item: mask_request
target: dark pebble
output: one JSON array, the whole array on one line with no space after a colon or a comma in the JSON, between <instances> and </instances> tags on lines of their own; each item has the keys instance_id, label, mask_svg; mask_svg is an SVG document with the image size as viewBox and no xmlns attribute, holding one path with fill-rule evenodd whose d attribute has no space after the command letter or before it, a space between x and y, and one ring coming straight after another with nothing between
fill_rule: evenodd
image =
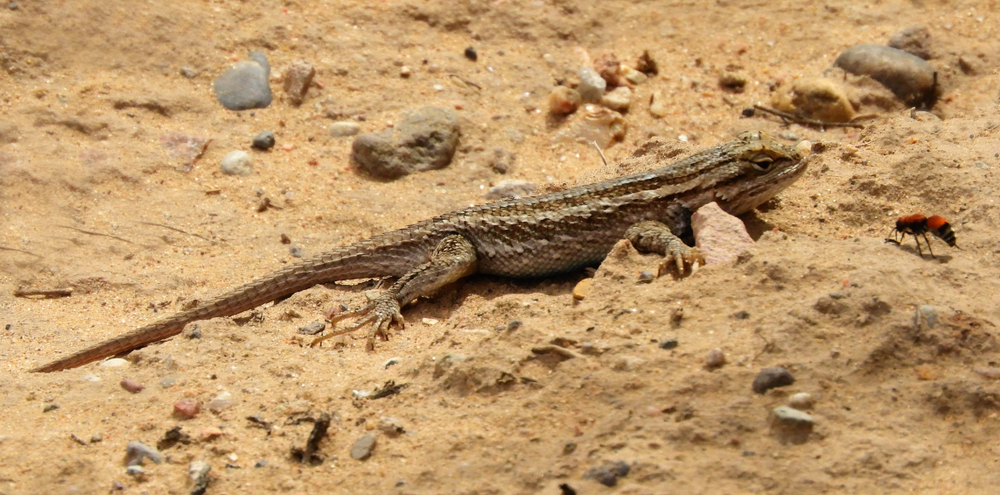
<instances>
[{"instance_id":1,"label":"dark pebble","mask_svg":"<svg viewBox=\"0 0 1000 495\"><path fill-rule=\"evenodd\" d=\"M258 134L253 138L252 143L252 147L257 149L264 150L268 150L275 145L275 137L272 131L265 131Z\"/></svg>"},{"instance_id":2,"label":"dark pebble","mask_svg":"<svg viewBox=\"0 0 1000 495\"><path fill-rule=\"evenodd\" d=\"M659 342L659 348L666 350L670 350L678 347L679 343L678 339L674 338L670 339Z\"/></svg>"},{"instance_id":3,"label":"dark pebble","mask_svg":"<svg viewBox=\"0 0 1000 495\"><path fill-rule=\"evenodd\" d=\"M908 105L924 109L932 107L937 97L936 69L927 62L919 57L898 49L883 45L861 44L849 48L840 54L833 64L850 73L858 75L867 75L889 89L901 100Z\"/></svg>"},{"instance_id":4,"label":"dark pebble","mask_svg":"<svg viewBox=\"0 0 1000 495\"><path fill-rule=\"evenodd\" d=\"M630 466L623 461L618 461L613 464L591 468L584 476L585 479L593 479L608 487L616 486L618 478L627 476L630 470Z\"/></svg>"},{"instance_id":5,"label":"dark pebble","mask_svg":"<svg viewBox=\"0 0 1000 495\"><path fill-rule=\"evenodd\" d=\"M796 380L791 373L786 369L782 367L767 367L762 369L758 375L754 380L752 384L752 389L755 393L762 394L766 393L768 390L793 384Z\"/></svg>"},{"instance_id":6,"label":"dark pebble","mask_svg":"<svg viewBox=\"0 0 1000 495\"><path fill-rule=\"evenodd\" d=\"M470 46L464 50L464 56L471 61L475 62L478 58L478 54L474 47Z\"/></svg>"},{"instance_id":7,"label":"dark pebble","mask_svg":"<svg viewBox=\"0 0 1000 495\"><path fill-rule=\"evenodd\" d=\"M47 404L43 409L43 413L46 413L55 410L59 409L61 407L57 404Z\"/></svg>"},{"instance_id":8,"label":"dark pebble","mask_svg":"<svg viewBox=\"0 0 1000 495\"><path fill-rule=\"evenodd\" d=\"M298 329L298 334L311 335L315 335L323 331L326 327L325 323L320 321L316 321L309 324Z\"/></svg>"}]
</instances>

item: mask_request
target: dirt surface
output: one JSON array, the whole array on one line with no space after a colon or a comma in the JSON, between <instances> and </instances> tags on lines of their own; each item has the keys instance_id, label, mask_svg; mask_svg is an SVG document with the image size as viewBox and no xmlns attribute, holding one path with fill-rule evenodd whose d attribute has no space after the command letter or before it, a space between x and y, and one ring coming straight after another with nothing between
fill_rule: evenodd
<instances>
[{"instance_id":1,"label":"dirt surface","mask_svg":"<svg viewBox=\"0 0 1000 495\"><path fill-rule=\"evenodd\" d=\"M641 2L388 0L383 2L131 2L105 0L28 2L0 9L0 303L3 328L0 349L0 489L1 493L190 493L189 463L202 460L210 465L208 493L751 493L990 493L998 486L1000 319L1000 211L995 203L1000 127L1000 7L996 1L964 2ZM296 261L289 248L312 254L481 201L487 188L506 178L545 184L573 183L598 168L600 157L586 144L552 142L572 122L548 115L548 94L559 81L575 84L578 69L606 52L631 65L646 49L660 73L635 87L625 140L604 150L610 162L623 158L651 135L704 148L751 129L814 144L807 175L746 220L759 243L736 262L707 266L690 278L638 281L661 260L622 247L597 270L589 297L575 303L571 291L587 272L528 282L475 276L403 311L410 324L369 354L360 339L313 349L297 331L337 304L359 305L370 282L314 288L238 317L200 322L201 339L182 336L132 353L124 367L92 365L55 374L29 374L31 367L125 331ZM840 52L855 43L886 43L895 32L920 24L928 27L942 95L930 114L885 104L864 127L822 131L763 117L744 118L740 111L796 78L821 76ZM407 110L430 104L455 108L463 123L460 148L450 167L385 182L356 173L349 158L351 138L332 138L328 126L340 120L359 122L364 132L385 130ZM210 91L212 80L253 49L270 59L275 102L266 109L236 113L221 108ZM883 241L898 216L913 213L944 215L956 231L959 249L931 240L936 258L919 256L909 236L900 247ZM812 394L815 425L805 444L783 444L770 428L769 412L800 391ZM318 74L301 107L281 92L282 71L297 59L313 63ZM125 449L131 440L162 448L164 463L144 462L144 474L126 474ZM784 366L797 378L794 384L758 396L749 384L767 366ZM324 412L332 423L310 466L293 457ZM238 148L251 152L256 168L247 178L220 174L220 158ZM630 468L609 488L585 474L617 463ZM71 298L15 298L16 288L73 289ZM252 136L273 130L279 143L270 153L249 150ZM377 438L369 458L357 461L349 454L356 440L369 433ZM193 420L175 417L173 404L188 397L203 405ZM193 139L210 142L194 163L175 144ZM719 87L722 73L737 73L747 81L742 94ZM356 398L389 382L406 386L388 398ZM656 92L669 114L657 119L647 109ZM706 357L718 347L726 365L706 370ZM119 386L124 378L146 386L134 395ZM470 45L479 53L475 62L462 55ZM162 441L177 426L181 441Z\"/></svg>"}]
</instances>

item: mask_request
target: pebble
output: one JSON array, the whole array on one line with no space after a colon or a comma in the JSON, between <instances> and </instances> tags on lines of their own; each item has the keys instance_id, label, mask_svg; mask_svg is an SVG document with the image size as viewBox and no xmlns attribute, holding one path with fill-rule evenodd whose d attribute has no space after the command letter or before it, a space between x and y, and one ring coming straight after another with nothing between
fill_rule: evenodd
<instances>
[{"instance_id":1,"label":"pebble","mask_svg":"<svg viewBox=\"0 0 1000 495\"><path fill-rule=\"evenodd\" d=\"M141 465L145 459L148 459L156 464L162 463L163 459L163 455L156 449L143 443L136 441L129 441L126 447L126 465L129 466Z\"/></svg>"},{"instance_id":2,"label":"pebble","mask_svg":"<svg viewBox=\"0 0 1000 495\"><path fill-rule=\"evenodd\" d=\"M397 418L391 417L381 417L378 421L378 429L384 434L390 437L396 437L405 433L405 429Z\"/></svg>"},{"instance_id":3,"label":"pebble","mask_svg":"<svg viewBox=\"0 0 1000 495\"><path fill-rule=\"evenodd\" d=\"M169 388L173 386L176 382L177 381L176 377L165 377L159 381L159 385L163 388Z\"/></svg>"},{"instance_id":4,"label":"pebble","mask_svg":"<svg viewBox=\"0 0 1000 495\"><path fill-rule=\"evenodd\" d=\"M464 56L469 60L475 62L478 58L478 54L474 47L470 46L464 50Z\"/></svg>"},{"instance_id":5,"label":"pebble","mask_svg":"<svg viewBox=\"0 0 1000 495\"><path fill-rule=\"evenodd\" d=\"M123 358L113 358L101 362L99 366L110 368L120 368L129 366L131 363L127 360Z\"/></svg>"},{"instance_id":6,"label":"pebble","mask_svg":"<svg viewBox=\"0 0 1000 495\"><path fill-rule=\"evenodd\" d=\"M925 60L933 59L933 54L931 44L930 34L927 28L923 26L913 26L904 29L894 34L890 39L887 46L904 51Z\"/></svg>"},{"instance_id":7,"label":"pebble","mask_svg":"<svg viewBox=\"0 0 1000 495\"><path fill-rule=\"evenodd\" d=\"M268 82L270 67L265 55L259 51L255 51L248 54L252 61L241 61L218 77L212 85L217 99L225 108L236 111L260 108L266 108L272 102L272 94Z\"/></svg>"},{"instance_id":8,"label":"pebble","mask_svg":"<svg viewBox=\"0 0 1000 495\"><path fill-rule=\"evenodd\" d=\"M554 88L550 93L548 101L549 113L556 115L566 115L575 112L579 107L582 102L582 97L578 91L567 86L559 85Z\"/></svg>"},{"instance_id":9,"label":"pebble","mask_svg":"<svg viewBox=\"0 0 1000 495\"><path fill-rule=\"evenodd\" d=\"M788 399L788 405L793 408L801 410L804 409L812 409L816 399L812 394L805 392L801 392L791 395Z\"/></svg>"},{"instance_id":10,"label":"pebble","mask_svg":"<svg viewBox=\"0 0 1000 495\"><path fill-rule=\"evenodd\" d=\"M787 406L781 406L774 408L771 412L771 431L778 439L783 444L791 443L794 444L802 444L806 442L813 429L814 423L814 419L809 414Z\"/></svg>"},{"instance_id":11,"label":"pebble","mask_svg":"<svg viewBox=\"0 0 1000 495\"><path fill-rule=\"evenodd\" d=\"M207 408L214 413L218 413L225 409L230 408L233 404L232 395L230 392L223 390L216 395L208 404Z\"/></svg>"},{"instance_id":12,"label":"pebble","mask_svg":"<svg viewBox=\"0 0 1000 495\"><path fill-rule=\"evenodd\" d=\"M791 373L786 369L782 367L767 367L762 369L752 383L752 390L758 394L765 394L768 390L793 384L796 380Z\"/></svg>"},{"instance_id":13,"label":"pebble","mask_svg":"<svg viewBox=\"0 0 1000 495\"><path fill-rule=\"evenodd\" d=\"M131 465L126 467L126 474L133 477L140 478L145 476L145 471L141 466L137 465Z\"/></svg>"},{"instance_id":14,"label":"pebble","mask_svg":"<svg viewBox=\"0 0 1000 495\"><path fill-rule=\"evenodd\" d=\"M359 134L361 130L361 125L355 122L349 121L342 121L331 124L329 128L331 136L336 138L353 136Z\"/></svg>"},{"instance_id":15,"label":"pebble","mask_svg":"<svg viewBox=\"0 0 1000 495\"><path fill-rule=\"evenodd\" d=\"M630 67L622 67L622 73L625 79L631 83L636 85L644 83L648 80L648 76L644 73L638 70L634 69Z\"/></svg>"},{"instance_id":16,"label":"pebble","mask_svg":"<svg viewBox=\"0 0 1000 495\"><path fill-rule=\"evenodd\" d=\"M315 69L313 65L303 60L299 60L291 63L285 71L283 84L283 88L293 105L299 106L302 103L316 73Z\"/></svg>"},{"instance_id":17,"label":"pebble","mask_svg":"<svg viewBox=\"0 0 1000 495\"><path fill-rule=\"evenodd\" d=\"M252 147L257 149L264 150L268 150L275 145L275 137L272 131L265 131L260 133L255 136L252 141Z\"/></svg>"},{"instance_id":18,"label":"pebble","mask_svg":"<svg viewBox=\"0 0 1000 495\"><path fill-rule=\"evenodd\" d=\"M193 485L190 491L190 495L203 495L207 490L210 478L209 478L208 474L211 468L207 462L199 460L190 462L188 470L189 477L192 481Z\"/></svg>"},{"instance_id":19,"label":"pebble","mask_svg":"<svg viewBox=\"0 0 1000 495\"><path fill-rule=\"evenodd\" d=\"M662 91L657 91L651 96L650 101L649 111L654 117L661 118L669 115L669 109L667 106L667 99Z\"/></svg>"},{"instance_id":20,"label":"pebble","mask_svg":"<svg viewBox=\"0 0 1000 495\"><path fill-rule=\"evenodd\" d=\"M746 75L741 73L729 71L724 71L719 78L719 86L725 91L733 93L743 93L748 83L748 79Z\"/></svg>"},{"instance_id":21,"label":"pebble","mask_svg":"<svg viewBox=\"0 0 1000 495\"><path fill-rule=\"evenodd\" d=\"M659 342L658 346L660 349L669 350L677 348L679 344L679 340L675 338L670 338L672 339L667 339Z\"/></svg>"},{"instance_id":22,"label":"pebble","mask_svg":"<svg viewBox=\"0 0 1000 495\"><path fill-rule=\"evenodd\" d=\"M367 434L357 439L351 448L350 454L353 459L360 460L364 460L370 456L376 444L376 436L373 434Z\"/></svg>"},{"instance_id":23,"label":"pebble","mask_svg":"<svg viewBox=\"0 0 1000 495\"><path fill-rule=\"evenodd\" d=\"M52 411L57 410L61 407L57 404L53 403L52 404L48 404L44 406L43 411L43 413L51 412Z\"/></svg>"},{"instance_id":24,"label":"pebble","mask_svg":"<svg viewBox=\"0 0 1000 495\"><path fill-rule=\"evenodd\" d=\"M725 365L727 361L725 355L721 349L715 348L710 351L707 356L705 364L705 368L710 370L719 368Z\"/></svg>"},{"instance_id":25,"label":"pebble","mask_svg":"<svg viewBox=\"0 0 1000 495\"><path fill-rule=\"evenodd\" d=\"M936 326L938 318L938 314L936 309L934 306L926 305L922 305L919 309L920 314L926 324L928 329L932 329Z\"/></svg>"},{"instance_id":26,"label":"pebble","mask_svg":"<svg viewBox=\"0 0 1000 495\"><path fill-rule=\"evenodd\" d=\"M120 386L124 389L133 394L139 393L144 390L145 386L139 383L129 379L124 379L120 381Z\"/></svg>"},{"instance_id":27,"label":"pebble","mask_svg":"<svg viewBox=\"0 0 1000 495\"><path fill-rule=\"evenodd\" d=\"M196 70L188 66L182 66L180 69L180 74L186 78L192 79L198 76L199 72Z\"/></svg>"},{"instance_id":28,"label":"pebble","mask_svg":"<svg viewBox=\"0 0 1000 495\"><path fill-rule=\"evenodd\" d=\"M627 111L630 105L632 96L632 90L626 86L620 86L605 94L601 99L601 104L604 106L613 110L622 112Z\"/></svg>"},{"instance_id":29,"label":"pebble","mask_svg":"<svg viewBox=\"0 0 1000 495\"><path fill-rule=\"evenodd\" d=\"M408 78L412 75L412 71L409 67L404 65L400 67L400 71L399 74L401 78Z\"/></svg>"},{"instance_id":30,"label":"pebble","mask_svg":"<svg viewBox=\"0 0 1000 495\"><path fill-rule=\"evenodd\" d=\"M696 241L696 245L705 257L706 264L716 264L728 262L737 258L744 252L753 247L755 243L746 230L746 226L742 220L727 213L720 208L717 203L713 202L699 208L692 216L691 223Z\"/></svg>"},{"instance_id":31,"label":"pebble","mask_svg":"<svg viewBox=\"0 0 1000 495\"><path fill-rule=\"evenodd\" d=\"M649 283L653 282L656 278L656 274L648 270L643 270L639 275L639 283Z\"/></svg>"},{"instance_id":32,"label":"pebble","mask_svg":"<svg viewBox=\"0 0 1000 495\"><path fill-rule=\"evenodd\" d=\"M579 70L580 82L577 88L583 102L590 103L596 103L600 101L606 90L607 86L607 82L602 78L598 72L591 68L584 68Z\"/></svg>"},{"instance_id":33,"label":"pebble","mask_svg":"<svg viewBox=\"0 0 1000 495\"><path fill-rule=\"evenodd\" d=\"M586 278L581 280L575 285L572 293L575 300L582 300L586 298L590 291L593 282L593 278Z\"/></svg>"},{"instance_id":34,"label":"pebble","mask_svg":"<svg viewBox=\"0 0 1000 495\"><path fill-rule=\"evenodd\" d=\"M428 106L409 112L396 127L377 133L368 133L357 136L352 143L352 158L366 172L376 177L387 179L394 179L416 172L442 168L450 164L458 145L460 133L460 125L455 111L447 108Z\"/></svg>"},{"instance_id":35,"label":"pebble","mask_svg":"<svg viewBox=\"0 0 1000 495\"><path fill-rule=\"evenodd\" d=\"M534 183L521 180L505 179L500 181L489 189L484 197L489 200L494 200L511 197L517 198L518 197L529 196L535 192L536 186Z\"/></svg>"},{"instance_id":36,"label":"pebble","mask_svg":"<svg viewBox=\"0 0 1000 495\"><path fill-rule=\"evenodd\" d=\"M253 170L253 162L249 154L241 150L237 150L229 153L221 160L220 169L225 175L247 176L252 174Z\"/></svg>"},{"instance_id":37,"label":"pebble","mask_svg":"<svg viewBox=\"0 0 1000 495\"><path fill-rule=\"evenodd\" d=\"M608 86L613 87L623 86L626 82L623 77L622 69L622 65L613 53L606 52L599 56L593 63L594 70L606 81Z\"/></svg>"},{"instance_id":38,"label":"pebble","mask_svg":"<svg viewBox=\"0 0 1000 495\"><path fill-rule=\"evenodd\" d=\"M299 334L308 335L315 335L325 330L326 326L324 322L320 321L316 321L304 326L299 328L298 331Z\"/></svg>"},{"instance_id":39,"label":"pebble","mask_svg":"<svg viewBox=\"0 0 1000 495\"><path fill-rule=\"evenodd\" d=\"M634 356L619 356L612 365L612 369L616 371L633 371L639 368L645 363L644 359Z\"/></svg>"},{"instance_id":40,"label":"pebble","mask_svg":"<svg viewBox=\"0 0 1000 495\"><path fill-rule=\"evenodd\" d=\"M901 50L884 45L860 44L849 48L840 54L833 64L852 74L869 76L889 89L901 100L908 105L920 108L930 108L936 100L935 68L921 58Z\"/></svg>"},{"instance_id":41,"label":"pebble","mask_svg":"<svg viewBox=\"0 0 1000 495\"><path fill-rule=\"evenodd\" d=\"M593 479L608 487L612 487L616 486L619 478L627 476L630 470L630 466L625 461L618 461L610 465L594 467L588 470L583 477L586 479Z\"/></svg>"},{"instance_id":42,"label":"pebble","mask_svg":"<svg viewBox=\"0 0 1000 495\"><path fill-rule=\"evenodd\" d=\"M187 398L176 401L173 406L174 410L174 415L182 419L192 419L200 412L201 406L200 402L192 398Z\"/></svg>"},{"instance_id":43,"label":"pebble","mask_svg":"<svg viewBox=\"0 0 1000 495\"><path fill-rule=\"evenodd\" d=\"M830 79L814 77L809 77L795 80L778 88L772 96L771 105L779 110L826 122L848 122L854 118L855 112L844 89L836 82Z\"/></svg>"}]
</instances>

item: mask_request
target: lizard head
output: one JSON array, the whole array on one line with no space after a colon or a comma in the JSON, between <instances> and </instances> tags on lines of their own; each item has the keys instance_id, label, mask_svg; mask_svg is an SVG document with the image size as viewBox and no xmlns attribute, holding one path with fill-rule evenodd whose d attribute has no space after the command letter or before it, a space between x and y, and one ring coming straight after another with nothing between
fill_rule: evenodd
<instances>
[{"instance_id":1,"label":"lizard head","mask_svg":"<svg viewBox=\"0 0 1000 495\"><path fill-rule=\"evenodd\" d=\"M739 215L750 211L770 199L796 181L805 172L807 161L802 151L796 148L779 142L767 134L760 132L747 132L740 135L738 141L739 145L731 148L728 174L731 178L715 188L714 199L722 209L733 215Z\"/></svg>"}]
</instances>

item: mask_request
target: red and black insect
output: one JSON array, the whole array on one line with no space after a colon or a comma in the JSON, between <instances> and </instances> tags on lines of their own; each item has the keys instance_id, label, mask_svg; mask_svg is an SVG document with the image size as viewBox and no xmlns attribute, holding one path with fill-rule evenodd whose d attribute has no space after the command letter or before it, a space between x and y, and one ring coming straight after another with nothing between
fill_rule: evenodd
<instances>
[{"instance_id":1,"label":"red and black insect","mask_svg":"<svg viewBox=\"0 0 1000 495\"><path fill-rule=\"evenodd\" d=\"M926 217L920 214L901 216L897 221L895 227L891 232L893 238L885 238L886 242L892 242L898 244L904 239L906 234L912 234L917 244L918 252L922 257L922 250L917 235L923 236L932 257L936 257L931 249L929 240L925 234L929 232L952 247L956 247L956 237L950 225L946 219L940 216Z\"/></svg>"}]
</instances>

